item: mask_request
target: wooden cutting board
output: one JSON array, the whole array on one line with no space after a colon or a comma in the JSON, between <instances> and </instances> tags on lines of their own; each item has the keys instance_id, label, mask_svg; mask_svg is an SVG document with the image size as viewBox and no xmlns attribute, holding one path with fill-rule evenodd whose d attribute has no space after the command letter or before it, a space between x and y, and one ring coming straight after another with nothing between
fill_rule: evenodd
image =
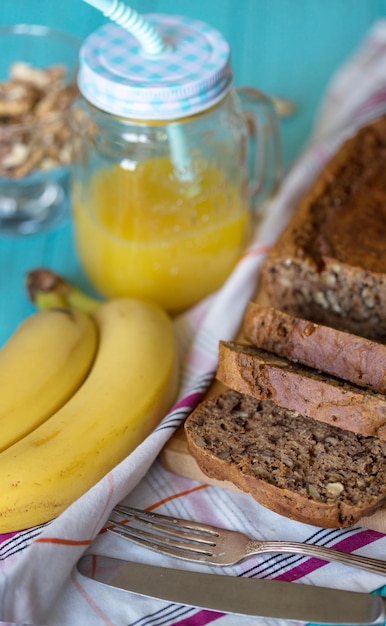
<instances>
[{"instance_id":1,"label":"wooden cutting board","mask_svg":"<svg viewBox=\"0 0 386 626\"><path fill-rule=\"evenodd\" d=\"M221 481L209 478L200 469L194 458L189 453L183 426L182 425L169 440L161 452L160 457L161 462L164 468L169 471L183 477L199 481L199 482L231 490L240 493L240 490L228 481ZM369 529L378 531L386 534L386 506L379 510L371 516L363 517L359 525ZM207 392L206 397L219 393L225 389L224 385L216 380ZM267 304L266 296L258 291L254 299L261 304ZM242 330L240 330L236 337L237 340L243 340Z\"/></svg>"}]
</instances>

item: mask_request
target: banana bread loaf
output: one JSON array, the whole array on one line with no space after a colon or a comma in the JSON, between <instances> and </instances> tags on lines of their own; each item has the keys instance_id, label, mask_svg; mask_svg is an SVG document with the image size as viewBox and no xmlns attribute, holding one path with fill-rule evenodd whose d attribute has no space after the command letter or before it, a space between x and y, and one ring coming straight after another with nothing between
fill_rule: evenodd
<instances>
[{"instance_id":1,"label":"banana bread loaf","mask_svg":"<svg viewBox=\"0 0 386 626\"><path fill-rule=\"evenodd\" d=\"M254 302L250 302L245 312L243 328L245 338L257 347L274 353L278 355L341 378L360 386L386 394L386 345L343 331L296 317L272 307L262 306Z\"/></svg>"},{"instance_id":2,"label":"banana bread loaf","mask_svg":"<svg viewBox=\"0 0 386 626\"><path fill-rule=\"evenodd\" d=\"M262 267L261 277L263 286L271 305L299 317L345 330L386 343L386 252L386 117L382 117L358 131L356 135L346 141L335 156L323 170L294 213L289 223L268 255Z\"/></svg>"},{"instance_id":3,"label":"banana bread loaf","mask_svg":"<svg viewBox=\"0 0 386 626\"><path fill-rule=\"evenodd\" d=\"M386 501L386 443L377 438L359 435L303 416L293 411L280 407L269 401L264 401L230 390L201 403L186 420L185 429L189 450L204 473L213 478L232 481L235 485L255 498L260 504L288 518L322 527L345 527L353 525L363 516L371 513Z\"/></svg>"},{"instance_id":4,"label":"banana bread loaf","mask_svg":"<svg viewBox=\"0 0 386 626\"><path fill-rule=\"evenodd\" d=\"M386 441L386 396L348 383L340 379L288 360L247 344L221 341L219 345L219 359L216 378L226 386L241 393L245 393L262 400L270 400L281 406L298 412L304 415L363 435L379 437Z\"/></svg>"}]
</instances>

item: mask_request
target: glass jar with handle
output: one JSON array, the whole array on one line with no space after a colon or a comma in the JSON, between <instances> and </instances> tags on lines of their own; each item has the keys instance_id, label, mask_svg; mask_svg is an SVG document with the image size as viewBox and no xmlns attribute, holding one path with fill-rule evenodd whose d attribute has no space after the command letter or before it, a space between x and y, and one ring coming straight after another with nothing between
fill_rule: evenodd
<instances>
[{"instance_id":1,"label":"glass jar with handle","mask_svg":"<svg viewBox=\"0 0 386 626\"><path fill-rule=\"evenodd\" d=\"M80 53L79 88L83 96L76 112L77 162L73 170L72 191L75 239L81 262L92 283L106 297L126 295L153 299L173 313L186 309L219 288L230 273L248 243L253 221L281 178L279 127L274 107L269 98L256 90L233 88L229 45L219 32L204 23L179 16L154 14L142 18L152 33L156 32L164 45L155 52L149 51L138 38L121 25L107 23L86 39Z\"/></svg>"}]
</instances>

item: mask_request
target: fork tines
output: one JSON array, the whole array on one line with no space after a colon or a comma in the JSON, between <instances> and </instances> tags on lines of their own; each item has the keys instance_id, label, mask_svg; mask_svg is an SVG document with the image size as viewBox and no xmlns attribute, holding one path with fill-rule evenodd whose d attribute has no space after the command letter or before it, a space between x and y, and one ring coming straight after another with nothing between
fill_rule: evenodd
<instances>
[{"instance_id":1,"label":"fork tines","mask_svg":"<svg viewBox=\"0 0 386 626\"><path fill-rule=\"evenodd\" d=\"M121 536L143 546L173 556L179 555L183 559L185 553L187 559L193 555L199 557L212 556L211 547L215 546L215 539L219 536L214 529L207 525L162 515L140 510L130 507L119 505L113 509L114 517L109 520L113 527L106 527L107 531ZM122 518L117 520L115 516Z\"/></svg>"}]
</instances>

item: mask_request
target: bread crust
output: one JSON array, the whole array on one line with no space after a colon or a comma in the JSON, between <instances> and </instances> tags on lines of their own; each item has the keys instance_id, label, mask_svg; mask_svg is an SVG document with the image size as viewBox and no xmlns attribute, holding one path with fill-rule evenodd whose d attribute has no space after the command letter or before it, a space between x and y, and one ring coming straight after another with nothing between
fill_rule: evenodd
<instances>
[{"instance_id":1,"label":"bread crust","mask_svg":"<svg viewBox=\"0 0 386 626\"><path fill-rule=\"evenodd\" d=\"M324 372L338 377L357 385L385 394L386 390L386 345L343 331L296 317L272 307L263 306L251 301L246 308L243 327L245 338L257 347Z\"/></svg>"},{"instance_id":2,"label":"bread crust","mask_svg":"<svg viewBox=\"0 0 386 626\"><path fill-rule=\"evenodd\" d=\"M355 136L347 140L337 153L323 169L296 209L287 226L271 250L261 268L261 280L270 304L293 315L350 332L386 343L386 257L385 253L386 233L386 189L384 173L384 157L386 149L386 117L382 117L359 131Z\"/></svg>"},{"instance_id":3,"label":"bread crust","mask_svg":"<svg viewBox=\"0 0 386 626\"><path fill-rule=\"evenodd\" d=\"M216 378L229 388L262 400L271 400L281 406L326 423L367 436L377 436L386 441L386 397L382 394L363 389L299 364L293 363L283 358L250 345L241 343L220 341L219 348L219 359Z\"/></svg>"},{"instance_id":4,"label":"bread crust","mask_svg":"<svg viewBox=\"0 0 386 626\"><path fill-rule=\"evenodd\" d=\"M230 481L265 507L281 515L300 522L327 528L352 527L363 515L369 515L386 501L385 469L383 456L386 452L386 445L373 438L367 438L320 423L279 407L268 401L260 401L234 391L230 390L202 402L185 421L185 431L189 450L203 472L211 478ZM292 443L291 437L298 440L305 456L300 459L301 467L289 466L291 455L286 456L286 445ZM351 457L352 441L358 456L360 448L369 459L368 470L370 474L362 485L366 472L366 464L356 470ZM275 433L275 412L279 417L278 428L284 432L282 438L268 450L260 434L265 430L265 442ZM331 480L331 485L341 485L342 490L329 497L316 482L319 470L321 484ZM346 467L341 472L333 467L338 459ZM316 484L315 489L304 489L308 480L313 480ZM340 456L335 458L336 450L334 442L340 439ZM323 469L315 470L319 455ZM379 469L370 468L370 458ZM345 480L351 481L351 489L346 486ZM377 474L377 478L370 476L374 470ZM288 425L284 431L282 425L286 421ZM314 435L315 445L309 443ZM264 478L258 475L265 471Z\"/></svg>"}]
</instances>

